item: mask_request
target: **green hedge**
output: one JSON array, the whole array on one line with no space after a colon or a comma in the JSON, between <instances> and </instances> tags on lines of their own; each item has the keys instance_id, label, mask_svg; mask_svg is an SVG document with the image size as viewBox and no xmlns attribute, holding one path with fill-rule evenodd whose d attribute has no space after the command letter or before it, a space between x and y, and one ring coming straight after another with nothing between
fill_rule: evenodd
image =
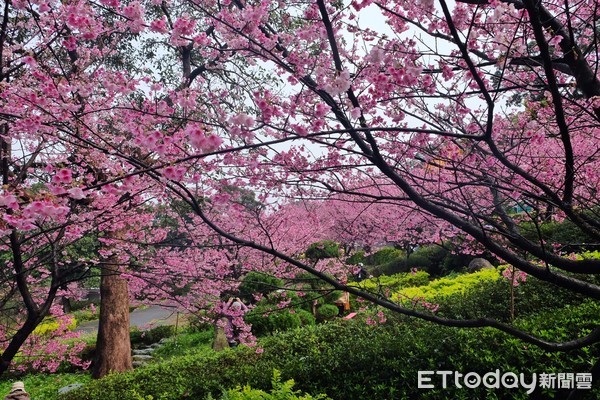
<instances>
[{"instance_id":1,"label":"green hedge","mask_svg":"<svg viewBox=\"0 0 600 400\"><path fill-rule=\"evenodd\" d=\"M305 256L309 259L314 261L323 259L332 258L336 258L340 256L339 244L333 241L329 240L322 240L324 241L317 242L310 245L305 252Z\"/></svg>"},{"instance_id":2,"label":"green hedge","mask_svg":"<svg viewBox=\"0 0 600 400\"><path fill-rule=\"evenodd\" d=\"M396 297L400 302L404 302L420 298L429 301L438 298L456 294L463 294L469 289L483 282L492 282L498 280L501 276L499 271L495 269L484 269L474 273L442 278L437 279L423 286L405 288L399 291Z\"/></svg>"},{"instance_id":3,"label":"green hedge","mask_svg":"<svg viewBox=\"0 0 600 400\"><path fill-rule=\"evenodd\" d=\"M301 297L294 291L278 291L269 294L258 302L244 317L245 322L252 325L252 331L255 336L262 336L300 327L316 323L316 318L312 314L312 308L313 300L317 300L317 313L319 313L321 307L327 306L327 302L332 302L339 297L339 291L335 291L324 296L317 292L308 292ZM285 308L281 308L277 305L283 301L289 301L289 303Z\"/></svg>"},{"instance_id":4,"label":"green hedge","mask_svg":"<svg viewBox=\"0 0 600 400\"><path fill-rule=\"evenodd\" d=\"M464 270L473 256L453 253L446 248L439 245L425 245L419 247L407 257L405 252L391 247L386 247L370 256L365 259L365 263L372 266L370 269L372 274L376 276L389 275L405 272L415 269L423 270L434 276L440 276Z\"/></svg>"},{"instance_id":5,"label":"green hedge","mask_svg":"<svg viewBox=\"0 0 600 400\"><path fill-rule=\"evenodd\" d=\"M539 243L541 238L549 247L554 246L566 246L568 250L569 245L583 245L581 246L572 246L571 251L580 251L588 245L597 244L596 240L586 234L570 220L566 220L562 222L550 221L544 222L537 226L530 222L525 222L521 224L521 234L528 239L535 243ZM591 250L597 249L597 246L591 246Z\"/></svg>"},{"instance_id":6,"label":"green hedge","mask_svg":"<svg viewBox=\"0 0 600 400\"><path fill-rule=\"evenodd\" d=\"M402 250L397 249L393 247L385 247L381 249L370 255L365 258L365 263L368 265L381 265L386 264L399 259L403 260L406 256Z\"/></svg>"},{"instance_id":7,"label":"green hedge","mask_svg":"<svg viewBox=\"0 0 600 400\"><path fill-rule=\"evenodd\" d=\"M141 330L134 328L130 330L130 334L131 346L135 348L142 346L148 346L158 342L162 339L171 337L176 334L175 326L169 325L163 325L154 327L148 330Z\"/></svg>"},{"instance_id":8,"label":"green hedge","mask_svg":"<svg viewBox=\"0 0 600 400\"><path fill-rule=\"evenodd\" d=\"M536 373L589 372L590 364L600 357L600 352L597 346L566 353L548 353L493 329L463 329L449 328L413 319L399 318L389 320L386 324L374 326L367 325L360 321L342 321L308 327L265 338L260 341L263 353L244 347L213 353L180 358L164 363L151 365L126 374L116 374L99 381L90 383L85 389L64 397L65 400L105 399L116 400L144 399L151 395L153 399L203 399L208 395L218 396L224 388L233 388L239 385L250 385L255 389L268 390L271 386L271 374L274 369L281 370L283 380L294 379L297 383L297 389L307 393L325 393L333 399L523 399L528 398L524 390L459 389L454 387L429 389L417 389L417 371L445 370L484 373L498 369L503 372ZM520 325L547 339L569 340L589 331L592 326L600 323L600 305L587 301L577 306L571 306L516 322Z\"/></svg>"},{"instance_id":9,"label":"green hedge","mask_svg":"<svg viewBox=\"0 0 600 400\"><path fill-rule=\"evenodd\" d=\"M393 298L398 300L407 305L411 304L411 300L420 298L428 302L439 306L437 314L441 316L460 319L486 317L506 321L510 321L510 307L511 285L508 279L501 276L501 272L505 266L501 266L497 270L491 269L486 269L473 273L441 278L433 281L426 285L417 287L409 287L399 291ZM526 281L513 288L515 315L523 317L535 314L548 309L552 310L569 305L577 305L584 301L584 296L568 291L528 275ZM572 275L590 281L594 284L598 284L598 278L594 277Z\"/></svg>"},{"instance_id":10,"label":"green hedge","mask_svg":"<svg viewBox=\"0 0 600 400\"><path fill-rule=\"evenodd\" d=\"M413 273L401 273L388 276L381 276L363 280L364 281L349 284L349 286L353 286L373 293L377 293L383 290L396 291L402 288L427 285L429 282L429 274L424 271L417 271Z\"/></svg>"},{"instance_id":11,"label":"green hedge","mask_svg":"<svg viewBox=\"0 0 600 400\"><path fill-rule=\"evenodd\" d=\"M389 276L385 275L364 280L360 282L355 282L348 284L351 286L356 287L366 292L386 297L390 297L390 295L404 288L407 288L415 286L423 286L429 284L429 274L424 271L417 271L413 273L400 273ZM362 306L357 300L356 296L350 296L351 307L354 311Z\"/></svg>"},{"instance_id":12,"label":"green hedge","mask_svg":"<svg viewBox=\"0 0 600 400\"><path fill-rule=\"evenodd\" d=\"M240 297L241 297L247 302L254 302L254 295L259 294L264 296L283 287L283 281L276 277L267 274L251 271L244 278L238 289Z\"/></svg>"},{"instance_id":13,"label":"green hedge","mask_svg":"<svg viewBox=\"0 0 600 400\"><path fill-rule=\"evenodd\" d=\"M252 331L254 335L259 336L285 331L291 329L297 328L306 324L315 323L315 318L308 311L304 310L277 309L272 306L258 306L247 313L244 317L245 322L252 325Z\"/></svg>"},{"instance_id":14,"label":"green hedge","mask_svg":"<svg viewBox=\"0 0 600 400\"><path fill-rule=\"evenodd\" d=\"M329 398L324 395L318 395L314 397L307 394L302 394L300 391L292 390L295 383L293 379L291 379L285 382L281 382L281 375L278 370L274 370L272 383L273 389L268 393L262 390L254 389L247 385L243 387L239 386L235 389L231 389L224 393L220 400L320 400L318 399L326 400Z\"/></svg>"}]
</instances>

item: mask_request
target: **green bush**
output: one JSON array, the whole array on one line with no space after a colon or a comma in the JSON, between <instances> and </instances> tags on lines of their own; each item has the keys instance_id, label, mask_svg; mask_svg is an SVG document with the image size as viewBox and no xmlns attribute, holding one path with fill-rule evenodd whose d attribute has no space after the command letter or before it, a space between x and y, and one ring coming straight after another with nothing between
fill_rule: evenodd
<instances>
[{"instance_id":1,"label":"green bush","mask_svg":"<svg viewBox=\"0 0 600 400\"><path fill-rule=\"evenodd\" d=\"M312 313L313 300L317 302L317 308L322 306L328 302L332 302L338 299L341 292L338 291L328 292L326 296L317 291L310 291L306 293L301 297L294 291L279 291L270 294L255 305L256 306L247 313L244 318L246 322L252 325L252 331L254 335L261 336L296 328L302 326L314 324L316 320ZM287 308L280 308L278 304L283 301L289 301Z\"/></svg>"},{"instance_id":2,"label":"green bush","mask_svg":"<svg viewBox=\"0 0 600 400\"><path fill-rule=\"evenodd\" d=\"M97 308L93 311L88 307L86 308L82 308L78 310L72 312L73 317L76 319L78 325L84 322L95 320L99 319L99 307Z\"/></svg>"},{"instance_id":3,"label":"green bush","mask_svg":"<svg viewBox=\"0 0 600 400\"><path fill-rule=\"evenodd\" d=\"M360 282L354 282L349 284L349 286L357 287L366 292L388 298L392 294L403 288L418 286L423 286L429 284L429 274L424 271L415 271L417 272L405 273L401 273L388 276L384 275L364 280ZM356 310L359 306L355 296L351 295L351 308Z\"/></svg>"},{"instance_id":4,"label":"green bush","mask_svg":"<svg viewBox=\"0 0 600 400\"><path fill-rule=\"evenodd\" d=\"M315 261L323 259L332 258L336 258L340 256L339 244L333 241L329 240L322 241L311 244L305 252L305 256L309 259Z\"/></svg>"},{"instance_id":5,"label":"green bush","mask_svg":"<svg viewBox=\"0 0 600 400\"><path fill-rule=\"evenodd\" d=\"M262 273L251 271L244 278L238 289L240 297L241 297L247 302L254 302L254 294L259 294L264 296L279 289L283 286L283 281L280 279L273 276Z\"/></svg>"},{"instance_id":6,"label":"green bush","mask_svg":"<svg viewBox=\"0 0 600 400\"><path fill-rule=\"evenodd\" d=\"M252 331L254 335L259 336L280 332L299 327L303 324L303 320L297 312L293 312L289 309L277 309L276 306L265 305L261 306L258 306L248 312L244 317L245 322L252 325Z\"/></svg>"},{"instance_id":7,"label":"green bush","mask_svg":"<svg viewBox=\"0 0 600 400\"><path fill-rule=\"evenodd\" d=\"M303 394L299 391L294 391L293 387L295 383L293 379L291 379L285 382L281 382L281 375L278 370L274 370L272 382L273 389L268 393L262 390L253 389L248 385L244 386L243 388L239 386L235 389L231 389L224 393L220 400L306 400L329 399L326 395L321 394L314 397L308 394Z\"/></svg>"},{"instance_id":8,"label":"green bush","mask_svg":"<svg viewBox=\"0 0 600 400\"><path fill-rule=\"evenodd\" d=\"M367 259L370 265L376 265L371 271L376 276L396 274L396 273L407 272L413 269L424 270L433 276L440 276L451 272L460 270L466 266L472 257L470 256L453 254L446 249L438 245L427 245L419 247L407 257L403 251L388 247L381 250L375 253Z\"/></svg>"},{"instance_id":9,"label":"green bush","mask_svg":"<svg viewBox=\"0 0 600 400\"><path fill-rule=\"evenodd\" d=\"M149 330L141 331L135 328L130 331L130 338L132 347L138 347L143 345L147 346L158 342L162 339L170 337L175 335L175 327L170 325L165 325L163 326L157 326Z\"/></svg>"},{"instance_id":10,"label":"green bush","mask_svg":"<svg viewBox=\"0 0 600 400\"><path fill-rule=\"evenodd\" d=\"M451 384L444 390L439 383L434 389L417 389L418 371L448 370L483 374L495 370L520 372L529 376L533 373L589 372L591 366L600 356L600 349L595 346L565 353L549 353L492 328L476 329L455 329L417 320L400 317L389 318L387 323L373 326L354 320L336 320L327 324L311 326L264 338L259 343L262 353L243 346L217 353L206 353L149 365L126 374L115 374L99 381L89 383L86 388L63 397L64 400L104 399L137 400L151 396L155 399L204 399L207 395L218 396L226 389L249 385L253 388L268 391L271 387L271 371L279 369L283 380L295 379L298 390L308 393L325 393L333 399L506 399L517 400L529 398L524 390L512 390L460 389ZM547 340L573 340L600 323L600 305L592 301L587 301L577 306L569 306L515 321L515 325L523 328ZM549 398L551 393L541 392L540 398ZM596 390L589 393L591 399L600 394Z\"/></svg>"},{"instance_id":11,"label":"green bush","mask_svg":"<svg viewBox=\"0 0 600 400\"><path fill-rule=\"evenodd\" d=\"M403 288L426 285L429 283L429 274L424 271L417 271L410 273L401 273L388 276L383 276L366 279L360 282L353 282L348 285L359 288L363 290L368 291L373 293L382 289L388 289L394 291Z\"/></svg>"},{"instance_id":12,"label":"green bush","mask_svg":"<svg viewBox=\"0 0 600 400\"><path fill-rule=\"evenodd\" d=\"M164 360L183 356L187 354L204 352L208 351L212 351L212 346L214 338L214 328L210 326L210 329L198 332L198 331L185 332L171 338L162 345L156 348L156 349L153 353L153 357L160 358Z\"/></svg>"},{"instance_id":13,"label":"green bush","mask_svg":"<svg viewBox=\"0 0 600 400\"><path fill-rule=\"evenodd\" d=\"M596 240L586 234L570 220L566 220L562 222L549 221L541 223L537 226L530 222L521 223L521 234L528 239L538 244L541 238L550 247L555 245L564 246L570 251L578 251L590 244L597 244Z\"/></svg>"},{"instance_id":14,"label":"green bush","mask_svg":"<svg viewBox=\"0 0 600 400\"><path fill-rule=\"evenodd\" d=\"M421 298L430 303L439 305L437 315L453 318L463 319L485 317L493 318L503 321L510 321L510 307L511 285L508 279L501 277L499 272L505 266L501 266L497 271L489 269L470 274L458 275L454 277L446 277L433 281L429 285L405 289L399 292L404 296L402 300L405 304L409 304L411 300ZM526 281L513 288L515 316L529 316L548 309L552 310L568 305L577 305L584 301L584 296L576 294L532 277L528 276Z\"/></svg>"},{"instance_id":15,"label":"green bush","mask_svg":"<svg viewBox=\"0 0 600 400\"><path fill-rule=\"evenodd\" d=\"M452 254L448 250L438 245L428 245L420 247L416 250L408 257L407 264L408 269L416 268L426 270L431 276L439 276L449 272L444 270L443 267L444 260Z\"/></svg>"},{"instance_id":16,"label":"green bush","mask_svg":"<svg viewBox=\"0 0 600 400\"><path fill-rule=\"evenodd\" d=\"M357 265L361 263L366 263L365 252L364 250L360 250L356 252L353 255L346 259L346 263L350 265Z\"/></svg>"},{"instance_id":17,"label":"green bush","mask_svg":"<svg viewBox=\"0 0 600 400\"><path fill-rule=\"evenodd\" d=\"M372 259L367 258L367 261L371 261L370 265L377 265L371 271L373 275L379 276L407 272L413 269L426 270L431 276L440 276L463 270L474 256L459 254L454 254L446 248L439 245L426 245L419 247L407 257L404 252L390 247L385 248L378 252L372 255Z\"/></svg>"},{"instance_id":18,"label":"green bush","mask_svg":"<svg viewBox=\"0 0 600 400\"><path fill-rule=\"evenodd\" d=\"M424 286L411 287L400 290L395 297L399 302L409 303L414 299L421 299L429 301L452 295L457 293L464 294L467 290L483 281L495 281L500 278L500 274L498 270L494 269L484 269L475 273L459 275L454 277L447 277L439 278L431 282Z\"/></svg>"},{"instance_id":19,"label":"green bush","mask_svg":"<svg viewBox=\"0 0 600 400\"><path fill-rule=\"evenodd\" d=\"M338 315L339 311L338 307L336 305L330 304L324 304L317 308L317 321L321 322L330 320L334 318Z\"/></svg>"},{"instance_id":20,"label":"green bush","mask_svg":"<svg viewBox=\"0 0 600 400\"><path fill-rule=\"evenodd\" d=\"M302 309L297 309L296 312L301 322L301 326L313 325L316 324L316 319L312 312Z\"/></svg>"},{"instance_id":21,"label":"green bush","mask_svg":"<svg viewBox=\"0 0 600 400\"><path fill-rule=\"evenodd\" d=\"M56 318L52 317L46 317L33 331L32 335L43 336L48 336L57 331L60 325ZM71 319L67 327L68 330L73 330L77 325L77 321L75 317L71 317Z\"/></svg>"},{"instance_id":22,"label":"green bush","mask_svg":"<svg viewBox=\"0 0 600 400\"><path fill-rule=\"evenodd\" d=\"M370 265L378 266L386 264L399 259L403 259L406 257L404 251L400 250L393 247L385 247L370 255L365 258L365 264Z\"/></svg>"},{"instance_id":23,"label":"green bush","mask_svg":"<svg viewBox=\"0 0 600 400\"><path fill-rule=\"evenodd\" d=\"M371 275L378 277L381 276L392 275L400 273L408 272L410 270L407 266L407 262L405 258L399 258L384 264L373 267L370 270Z\"/></svg>"}]
</instances>

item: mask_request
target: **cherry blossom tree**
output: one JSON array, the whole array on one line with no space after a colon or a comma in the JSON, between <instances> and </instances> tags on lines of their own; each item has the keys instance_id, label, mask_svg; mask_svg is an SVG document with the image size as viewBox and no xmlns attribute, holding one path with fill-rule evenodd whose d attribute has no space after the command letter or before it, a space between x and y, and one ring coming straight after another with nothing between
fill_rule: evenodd
<instances>
[{"instance_id":1,"label":"cherry blossom tree","mask_svg":"<svg viewBox=\"0 0 600 400\"><path fill-rule=\"evenodd\" d=\"M200 272L220 275L234 252L246 253L246 269L306 270L331 285L394 311L450 326L465 327L491 326L551 351L565 351L598 342L600 330L564 343L547 342L494 319L454 320L409 308L345 285L344 277L322 271L300 259L300 249L334 229L325 211L337 207L346 219L346 235L370 235L353 224L363 208L375 210L366 220L373 237L401 236L418 227L432 242L447 235L467 238L516 268L543 281L595 299L600 298L600 288L589 279L600 266L599 260L576 260L547 244L540 233L535 241L523 233L524 226L538 228L549 220L569 220L584 234L597 240L600 235L598 212L598 147L600 108L600 82L598 78L598 11L596 2L516 0L419 0L327 2L223 1L122 2L118 0L28 3L14 0L4 5L1 51L3 158L6 174L2 203L5 238L32 230L26 210L41 200L21 196L37 181L12 181L26 170L38 168L60 175L66 152L73 151L78 179L52 183L40 196L62 210L51 217L53 222L74 214L75 201L90 197L104 204L97 209L106 212L125 194L135 202L162 202L168 197L180 198L189 208L187 236L200 249L194 258L215 254ZM249 208L230 187L248 188L256 193L258 206ZM177 256L190 256L191 248L161 256L174 271L183 267ZM54 160L39 162L36 144L48 145ZM12 146L20 141L27 144L25 154L37 154L29 165ZM296 220L291 209L304 210L305 217Z\"/></svg>"},{"instance_id":2,"label":"cherry blossom tree","mask_svg":"<svg viewBox=\"0 0 600 400\"><path fill-rule=\"evenodd\" d=\"M209 5L194 3L213 31L234 57L244 55L246 60L256 60L282 79L251 93L254 108L230 117L211 129L227 141L209 157L230 172L227 183L255 187L264 201L285 197L317 205L341 194L354 201L387 204L418 210L430 221L443 221L513 266L541 280L597 299L599 287L577 274L594 275L598 260L573 260L545 244L540 234L538 242L526 238L520 231L526 222L538 227L548 219L570 219L583 233L598 239L597 196L598 79L595 73L597 27L595 6L557 2L462 2L452 5L443 2L353 2L349 5L317 3L228 3L216 13ZM184 185L174 184L172 191L188 201L203 222L227 239L272 255L289 265L309 271L339 289L345 289L392 310L447 325L467 327L492 326L549 350L567 350L597 342L599 331L566 343L550 343L492 319L450 320L404 308L353 289L303 263L273 241L237 235L210 218ZM382 13L388 33L362 27L360 15L368 9ZM219 187L205 179L206 190L219 191Z\"/></svg>"}]
</instances>

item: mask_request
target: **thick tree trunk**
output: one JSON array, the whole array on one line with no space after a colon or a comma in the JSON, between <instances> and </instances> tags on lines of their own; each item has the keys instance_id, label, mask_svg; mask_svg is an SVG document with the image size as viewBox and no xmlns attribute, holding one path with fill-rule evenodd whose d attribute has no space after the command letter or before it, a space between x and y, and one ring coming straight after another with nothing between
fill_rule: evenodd
<instances>
[{"instance_id":1,"label":"thick tree trunk","mask_svg":"<svg viewBox=\"0 0 600 400\"><path fill-rule=\"evenodd\" d=\"M129 300L127 283L119 274L112 271L105 271L102 276L100 290L101 294L99 330L96 346L96 358L92 375L95 378L100 378L111 372L120 372L132 369L130 334Z\"/></svg>"}]
</instances>

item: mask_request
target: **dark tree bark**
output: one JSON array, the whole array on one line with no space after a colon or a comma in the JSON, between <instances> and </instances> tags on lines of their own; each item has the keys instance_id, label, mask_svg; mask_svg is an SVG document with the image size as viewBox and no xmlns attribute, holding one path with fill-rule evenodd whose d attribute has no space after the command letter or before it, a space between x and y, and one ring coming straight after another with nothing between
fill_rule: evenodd
<instances>
[{"instance_id":1,"label":"dark tree bark","mask_svg":"<svg viewBox=\"0 0 600 400\"><path fill-rule=\"evenodd\" d=\"M92 378L100 378L112 372L121 372L132 369L130 334L129 298L127 282L117 272L105 269L102 275L100 288L101 296L99 328L96 346L96 358Z\"/></svg>"}]
</instances>

